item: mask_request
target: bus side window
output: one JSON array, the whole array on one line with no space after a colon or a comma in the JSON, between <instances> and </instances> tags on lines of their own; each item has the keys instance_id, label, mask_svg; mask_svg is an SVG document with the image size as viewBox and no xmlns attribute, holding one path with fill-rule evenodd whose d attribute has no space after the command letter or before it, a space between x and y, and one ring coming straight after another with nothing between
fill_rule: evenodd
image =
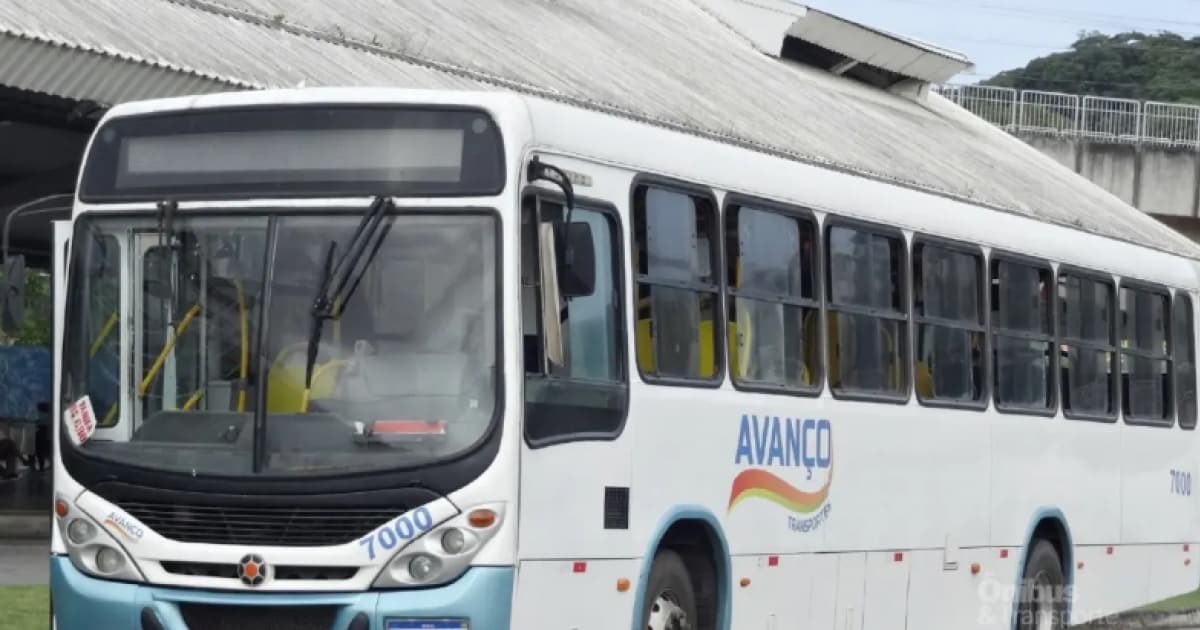
<instances>
[{"instance_id":1,"label":"bus side window","mask_svg":"<svg viewBox=\"0 0 1200 630\"><path fill-rule=\"evenodd\" d=\"M1070 271L1059 275L1058 284L1061 353L1060 360L1062 374L1060 389L1064 413L1067 417L1103 420L1115 419L1116 413L1116 360L1114 292L1112 280Z\"/></svg>"},{"instance_id":2,"label":"bus side window","mask_svg":"<svg viewBox=\"0 0 1200 630\"><path fill-rule=\"evenodd\" d=\"M1174 324L1173 338L1175 363L1176 401L1179 426L1186 429L1195 429L1197 421L1197 389L1195 359L1195 335L1193 309L1190 294L1181 290L1175 293L1173 320Z\"/></svg>"},{"instance_id":3,"label":"bus side window","mask_svg":"<svg viewBox=\"0 0 1200 630\"><path fill-rule=\"evenodd\" d=\"M909 386L909 374L907 356L907 303L905 292L904 263L905 241L899 233L888 229L834 225L827 230L829 376L831 389L836 395L879 397L906 399Z\"/></svg>"},{"instance_id":4,"label":"bus side window","mask_svg":"<svg viewBox=\"0 0 1200 630\"><path fill-rule=\"evenodd\" d=\"M529 199L524 205L522 215L521 272L521 300L525 371L525 436L534 446L571 440L611 438L620 432L626 412L627 386L623 335L618 231L615 222L608 214L578 206L572 212L571 223L586 223L591 230L595 260L595 286L591 295L566 298L560 308L563 354L562 365L548 361L541 319L541 271L538 253L538 225L563 221L563 205L540 199Z\"/></svg>"},{"instance_id":5,"label":"bus side window","mask_svg":"<svg viewBox=\"0 0 1200 630\"><path fill-rule=\"evenodd\" d=\"M729 356L733 380L740 386L750 388L788 389L815 392L820 385L820 314L816 282L816 224L811 218L792 216L776 211L735 205L728 208L726 218Z\"/></svg>"},{"instance_id":6,"label":"bus side window","mask_svg":"<svg viewBox=\"0 0 1200 630\"><path fill-rule=\"evenodd\" d=\"M1173 400L1171 386L1171 351L1169 335L1170 296L1164 289L1155 290L1122 286L1119 291L1120 319L1122 332L1120 370L1123 413L1127 423L1146 423L1170 426L1173 419Z\"/></svg>"},{"instance_id":7,"label":"bus side window","mask_svg":"<svg viewBox=\"0 0 1200 630\"><path fill-rule=\"evenodd\" d=\"M720 344L719 283L716 267L719 234L715 205L707 198L655 186L643 185L635 189L633 210L635 271L637 281L636 350L638 366L644 375L652 379L715 381L720 377L718 367L724 359Z\"/></svg>"},{"instance_id":8,"label":"bus side window","mask_svg":"<svg viewBox=\"0 0 1200 630\"><path fill-rule=\"evenodd\" d=\"M983 261L980 253L962 248L919 242L913 248L914 317L916 322L915 382L918 398L923 402L976 405L984 401L984 315L982 289Z\"/></svg>"},{"instance_id":9,"label":"bus side window","mask_svg":"<svg viewBox=\"0 0 1200 630\"><path fill-rule=\"evenodd\" d=\"M990 264L991 302L991 326L993 357L992 369L996 407L1001 410L1043 413L1052 411L1056 401L1053 386L1052 358L1056 356L1049 299L1053 273L1048 265L1026 264L1006 259L993 259Z\"/></svg>"}]
</instances>

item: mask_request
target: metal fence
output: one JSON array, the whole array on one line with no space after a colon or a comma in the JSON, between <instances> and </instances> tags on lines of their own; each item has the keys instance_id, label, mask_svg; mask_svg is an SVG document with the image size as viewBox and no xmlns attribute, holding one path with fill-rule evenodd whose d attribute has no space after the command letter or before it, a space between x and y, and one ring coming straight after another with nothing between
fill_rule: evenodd
<instances>
[{"instance_id":1,"label":"metal fence","mask_svg":"<svg viewBox=\"0 0 1200 630\"><path fill-rule=\"evenodd\" d=\"M936 88L938 93L979 117L1010 132L1082 137L1098 141L1120 143L1143 143L1200 149L1200 106L1070 94L977 85L943 85Z\"/></svg>"}]
</instances>

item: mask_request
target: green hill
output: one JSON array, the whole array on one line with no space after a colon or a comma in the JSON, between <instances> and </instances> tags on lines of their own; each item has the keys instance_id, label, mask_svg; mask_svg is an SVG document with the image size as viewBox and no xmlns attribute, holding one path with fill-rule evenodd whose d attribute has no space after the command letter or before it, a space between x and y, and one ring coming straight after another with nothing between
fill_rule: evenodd
<instances>
[{"instance_id":1,"label":"green hill","mask_svg":"<svg viewBox=\"0 0 1200 630\"><path fill-rule=\"evenodd\" d=\"M1003 72L981 83L995 86L1157 101L1200 103L1200 37L1185 38L1171 33L1151 34L1132 32L1109 35L1092 32L1082 34L1069 50L1034 59L1024 67Z\"/></svg>"}]
</instances>

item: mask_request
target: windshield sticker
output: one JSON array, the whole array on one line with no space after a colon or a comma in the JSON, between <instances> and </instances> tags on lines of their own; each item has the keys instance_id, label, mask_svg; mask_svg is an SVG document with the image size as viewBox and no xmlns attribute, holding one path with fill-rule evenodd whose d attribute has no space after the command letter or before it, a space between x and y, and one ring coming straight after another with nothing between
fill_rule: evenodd
<instances>
[{"instance_id":1,"label":"windshield sticker","mask_svg":"<svg viewBox=\"0 0 1200 630\"><path fill-rule=\"evenodd\" d=\"M144 536L144 530L135 520L130 517L119 514L115 511L109 513L104 521L104 525L118 533L128 542L135 543L139 542Z\"/></svg>"},{"instance_id":2,"label":"windshield sticker","mask_svg":"<svg viewBox=\"0 0 1200 630\"><path fill-rule=\"evenodd\" d=\"M89 396L85 396L66 408L65 417L69 438L75 446L79 446L92 437L96 428L96 421L93 407Z\"/></svg>"},{"instance_id":3,"label":"windshield sticker","mask_svg":"<svg viewBox=\"0 0 1200 630\"><path fill-rule=\"evenodd\" d=\"M431 529L434 525L434 517L428 508L424 506L403 515L376 530L359 541L360 546L364 547L368 556L368 560L375 560L377 546L385 551L390 551L399 546L403 547L407 542Z\"/></svg>"},{"instance_id":4,"label":"windshield sticker","mask_svg":"<svg viewBox=\"0 0 1200 630\"><path fill-rule=\"evenodd\" d=\"M376 420L372 426L372 434L379 435L445 435L446 423L441 421L403 420Z\"/></svg>"}]
</instances>

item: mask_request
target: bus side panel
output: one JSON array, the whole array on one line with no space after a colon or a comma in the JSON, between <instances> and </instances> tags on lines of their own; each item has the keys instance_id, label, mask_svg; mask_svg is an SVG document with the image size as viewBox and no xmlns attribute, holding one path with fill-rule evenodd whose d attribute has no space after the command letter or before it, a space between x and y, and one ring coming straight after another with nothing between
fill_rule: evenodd
<instances>
[{"instance_id":1,"label":"bus side panel","mask_svg":"<svg viewBox=\"0 0 1200 630\"><path fill-rule=\"evenodd\" d=\"M1001 630L1010 628L1012 579L1006 565L1013 564L1013 560L998 560L994 549L969 549L960 551L957 567L947 568L944 563L945 557L942 550L921 550L912 552L908 591L907 628L943 628L947 629L972 628ZM972 563L981 564L981 574L973 575L970 570Z\"/></svg>"},{"instance_id":2,"label":"bus side panel","mask_svg":"<svg viewBox=\"0 0 1200 630\"><path fill-rule=\"evenodd\" d=\"M867 570L865 591L864 628L872 630L906 630L905 622L907 611L909 582L912 559L907 553L885 553L874 552L867 554Z\"/></svg>"},{"instance_id":3,"label":"bus side panel","mask_svg":"<svg viewBox=\"0 0 1200 630\"><path fill-rule=\"evenodd\" d=\"M838 556L831 554L817 554L811 556L811 567L810 574L812 578L808 601L809 607L807 616L808 622L807 628L834 628L838 587Z\"/></svg>"},{"instance_id":4,"label":"bus side panel","mask_svg":"<svg viewBox=\"0 0 1200 630\"><path fill-rule=\"evenodd\" d=\"M1171 428L1125 425L1123 429L1122 470L1122 544L1186 543L1195 540L1198 527L1194 486L1197 474L1197 464L1193 457L1192 441L1194 432ZM1189 589L1195 584L1179 586Z\"/></svg>"},{"instance_id":5,"label":"bus side panel","mask_svg":"<svg viewBox=\"0 0 1200 630\"><path fill-rule=\"evenodd\" d=\"M592 560L585 563L568 561L523 561L519 563L512 628L528 630L574 628L580 630L602 630L628 628L631 620L634 589L621 593L617 587L618 579L635 579L640 563L634 560Z\"/></svg>"},{"instance_id":6,"label":"bus side panel","mask_svg":"<svg viewBox=\"0 0 1200 630\"><path fill-rule=\"evenodd\" d=\"M1120 540L1120 469L1112 464L1122 456L1120 427L1116 423L998 414L992 421L993 461L991 546L1024 548L1038 517L1060 513L1066 520L1065 526L1074 545L1113 544Z\"/></svg>"}]
</instances>

